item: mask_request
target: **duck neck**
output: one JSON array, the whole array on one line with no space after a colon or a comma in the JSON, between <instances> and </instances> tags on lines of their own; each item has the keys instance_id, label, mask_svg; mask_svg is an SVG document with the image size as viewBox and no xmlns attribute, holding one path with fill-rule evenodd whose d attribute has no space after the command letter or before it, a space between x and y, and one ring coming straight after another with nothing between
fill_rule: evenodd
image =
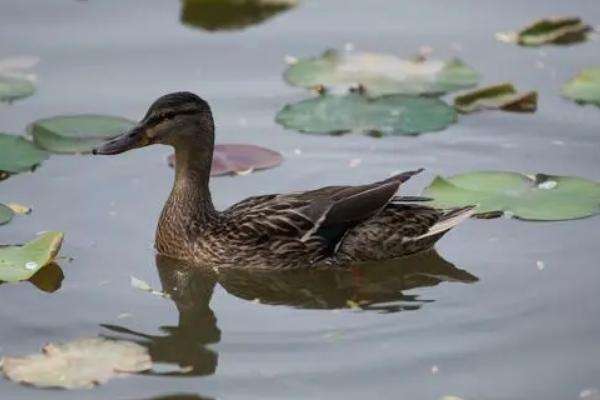
<instances>
[{"instance_id":1,"label":"duck neck","mask_svg":"<svg viewBox=\"0 0 600 400\"><path fill-rule=\"evenodd\" d=\"M175 180L169 197L162 211L158 226L156 238L156 246L159 252L176 256L180 256L179 252L185 252L184 245L201 236L208 223L218 215L213 205L209 188L209 181L213 148L212 143L194 143L188 142L175 146Z\"/></svg>"},{"instance_id":2,"label":"duck neck","mask_svg":"<svg viewBox=\"0 0 600 400\"><path fill-rule=\"evenodd\" d=\"M168 203L172 203L177 211L180 217L190 222L196 222L201 226L216 215L209 188L209 180L212 161L213 149L206 146L199 146L193 143L175 147L175 179Z\"/></svg>"}]
</instances>

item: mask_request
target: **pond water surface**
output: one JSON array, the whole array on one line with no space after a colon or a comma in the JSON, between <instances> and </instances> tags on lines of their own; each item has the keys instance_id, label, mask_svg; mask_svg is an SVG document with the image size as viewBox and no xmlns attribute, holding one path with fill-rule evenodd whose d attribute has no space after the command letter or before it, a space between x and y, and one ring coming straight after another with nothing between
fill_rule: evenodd
<instances>
[{"instance_id":1,"label":"pond water surface","mask_svg":"<svg viewBox=\"0 0 600 400\"><path fill-rule=\"evenodd\" d=\"M449 393L468 399L578 399L582 390L600 388L600 318L599 218L553 223L536 223L505 219L468 221L447 235L437 246L437 252L401 266L381 265L357 274L327 273L297 276L237 275L215 278L197 271L184 271L155 258L152 244L156 221L171 184L172 170L166 166L167 148L154 147L115 157L53 156L32 174L20 174L0 183L0 200L21 202L33 207L33 213L0 228L0 242L25 242L44 229L63 230L67 236L61 253L74 260L60 262L65 277L61 289L49 295L28 283L0 285L0 356L33 353L46 343L96 335L132 339L149 347L157 367L150 373L116 380L90 391L47 391L0 381L0 399L112 399L125 400L171 398L258 399L436 399ZM600 5L593 1L465 1L309 0L260 24L229 32L211 32L180 23L181 4L177 1L141 0L68 1L0 0L0 58L18 55L39 56L37 94L0 109L0 131L23 133L28 122L57 114L104 113L139 119L156 96L175 90L192 90L211 102L217 125L217 141L262 144L284 153L286 160L280 168L240 177L213 179L212 193L219 208L254 194L300 190L333 184L357 184L379 179L395 171L423 167L427 170L407 184L404 193L417 194L433 177L482 168L581 176L600 181L600 109L576 105L558 96L560 85L583 67L599 63L599 41L572 46L525 49L495 41L494 33L514 29L540 16L578 14L593 24L600 24ZM336 137L301 135L275 125L274 116L284 104L306 97L303 90L288 87L281 78L285 55L304 56L317 54L328 47L342 48L350 42L358 49L411 55L421 46L431 46L438 57L458 56L483 74L483 83L511 81L523 89L537 88L541 96L538 113L522 115L492 111L464 117L445 131L414 138L376 139L359 135ZM175 302L132 289L128 279L133 275L173 294ZM369 300L363 311L347 308L347 300Z\"/></svg>"}]
</instances>

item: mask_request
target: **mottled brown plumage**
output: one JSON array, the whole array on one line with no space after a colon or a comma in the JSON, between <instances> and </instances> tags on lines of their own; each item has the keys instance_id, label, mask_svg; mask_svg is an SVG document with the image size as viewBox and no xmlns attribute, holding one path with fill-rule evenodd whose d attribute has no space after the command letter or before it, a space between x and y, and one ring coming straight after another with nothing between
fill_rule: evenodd
<instances>
[{"instance_id":1,"label":"mottled brown plumage","mask_svg":"<svg viewBox=\"0 0 600 400\"><path fill-rule=\"evenodd\" d=\"M255 196L242 201L223 211L218 211L213 207L208 183L214 143L214 125L208 103L188 91L161 96L150 108L143 120L130 132L107 143L94 152L98 154L117 154L130 149L157 143L172 145L175 149L176 164L173 188L161 214L156 234L155 246L159 253L191 262L222 267L228 266L262 268L304 268L345 265L351 263L396 258L428 249L447 231L473 214L474 207L446 210L441 210L409 202L396 194L401 184L422 170L406 172L378 182L359 186L332 186L304 192Z\"/></svg>"}]
</instances>

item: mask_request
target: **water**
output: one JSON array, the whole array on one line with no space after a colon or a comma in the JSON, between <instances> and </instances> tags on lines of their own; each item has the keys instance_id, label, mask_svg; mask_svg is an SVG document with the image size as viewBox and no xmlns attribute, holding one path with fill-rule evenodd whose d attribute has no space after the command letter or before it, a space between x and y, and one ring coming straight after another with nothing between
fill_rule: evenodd
<instances>
[{"instance_id":1,"label":"water","mask_svg":"<svg viewBox=\"0 0 600 400\"><path fill-rule=\"evenodd\" d=\"M554 223L528 223L505 219L467 222L445 237L437 248L441 258L426 267L400 271L384 266L369 273L282 278L235 275L216 283L207 275L156 265L152 245L156 220L171 185L172 171L166 166L167 148L153 147L116 157L54 156L33 174L18 175L0 183L0 200L26 203L35 211L0 229L0 242L24 242L46 228L67 232L62 254L74 260L60 262L65 277L61 289L50 295L26 283L0 286L0 356L36 352L44 343L98 335L135 339L147 345L158 364L152 373L115 380L92 391L43 391L0 380L1 399L103 399L136 400L179 394L218 399L390 398L435 399L450 393L468 399L577 399L583 389L600 387L599 313L597 247L600 218ZM576 14L595 24L600 20L600 7L594 2L483 2L310 0L259 25L239 31L212 33L180 24L179 1L1 1L0 6L0 55L38 55L39 92L31 98L0 109L0 130L21 133L32 120L58 114L91 112L114 114L137 119L157 96L173 90L193 90L212 103L218 128L217 141L268 145L288 157L280 168L242 177L216 179L211 183L216 206L223 207L253 194L299 190L332 184L359 184L387 176L393 171L425 167L427 172L411 181L404 193L415 194L437 174L447 175L473 169L498 169L576 175L599 180L599 109L579 107L559 97L559 85L585 66L597 63L598 41L564 48L524 49L497 42L493 33L514 29L539 16ZM272 121L282 105L305 97L303 90L288 87L281 78L285 55L303 56L319 53L327 47L343 48L349 42L358 49L413 54L419 46L432 46L439 57L457 55L484 74L483 83L511 80L520 88L540 91L540 109L533 115L488 112L464 117L448 130L416 138L314 137L283 130ZM167 291L181 287L175 302L130 288L131 274ZM356 305L346 299L372 299L366 311L329 309Z\"/></svg>"}]
</instances>

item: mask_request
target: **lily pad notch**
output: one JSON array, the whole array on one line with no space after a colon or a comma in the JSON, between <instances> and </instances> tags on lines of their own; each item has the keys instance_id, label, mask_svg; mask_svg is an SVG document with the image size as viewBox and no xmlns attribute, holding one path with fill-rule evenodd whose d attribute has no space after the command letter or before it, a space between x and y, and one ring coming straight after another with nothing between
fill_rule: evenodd
<instances>
[{"instance_id":1,"label":"lily pad notch","mask_svg":"<svg viewBox=\"0 0 600 400\"><path fill-rule=\"evenodd\" d=\"M600 183L579 177L537 174L531 176L513 172L495 171L476 171L445 178L438 176L421 194L434 199L430 204L435 207L445 208L465 206L471 204L479 204L478 215L485 218L492 218L504 215L523 220L540 221L555 221L585 218L600 213Z\"/></svg>"}]
</instances>

